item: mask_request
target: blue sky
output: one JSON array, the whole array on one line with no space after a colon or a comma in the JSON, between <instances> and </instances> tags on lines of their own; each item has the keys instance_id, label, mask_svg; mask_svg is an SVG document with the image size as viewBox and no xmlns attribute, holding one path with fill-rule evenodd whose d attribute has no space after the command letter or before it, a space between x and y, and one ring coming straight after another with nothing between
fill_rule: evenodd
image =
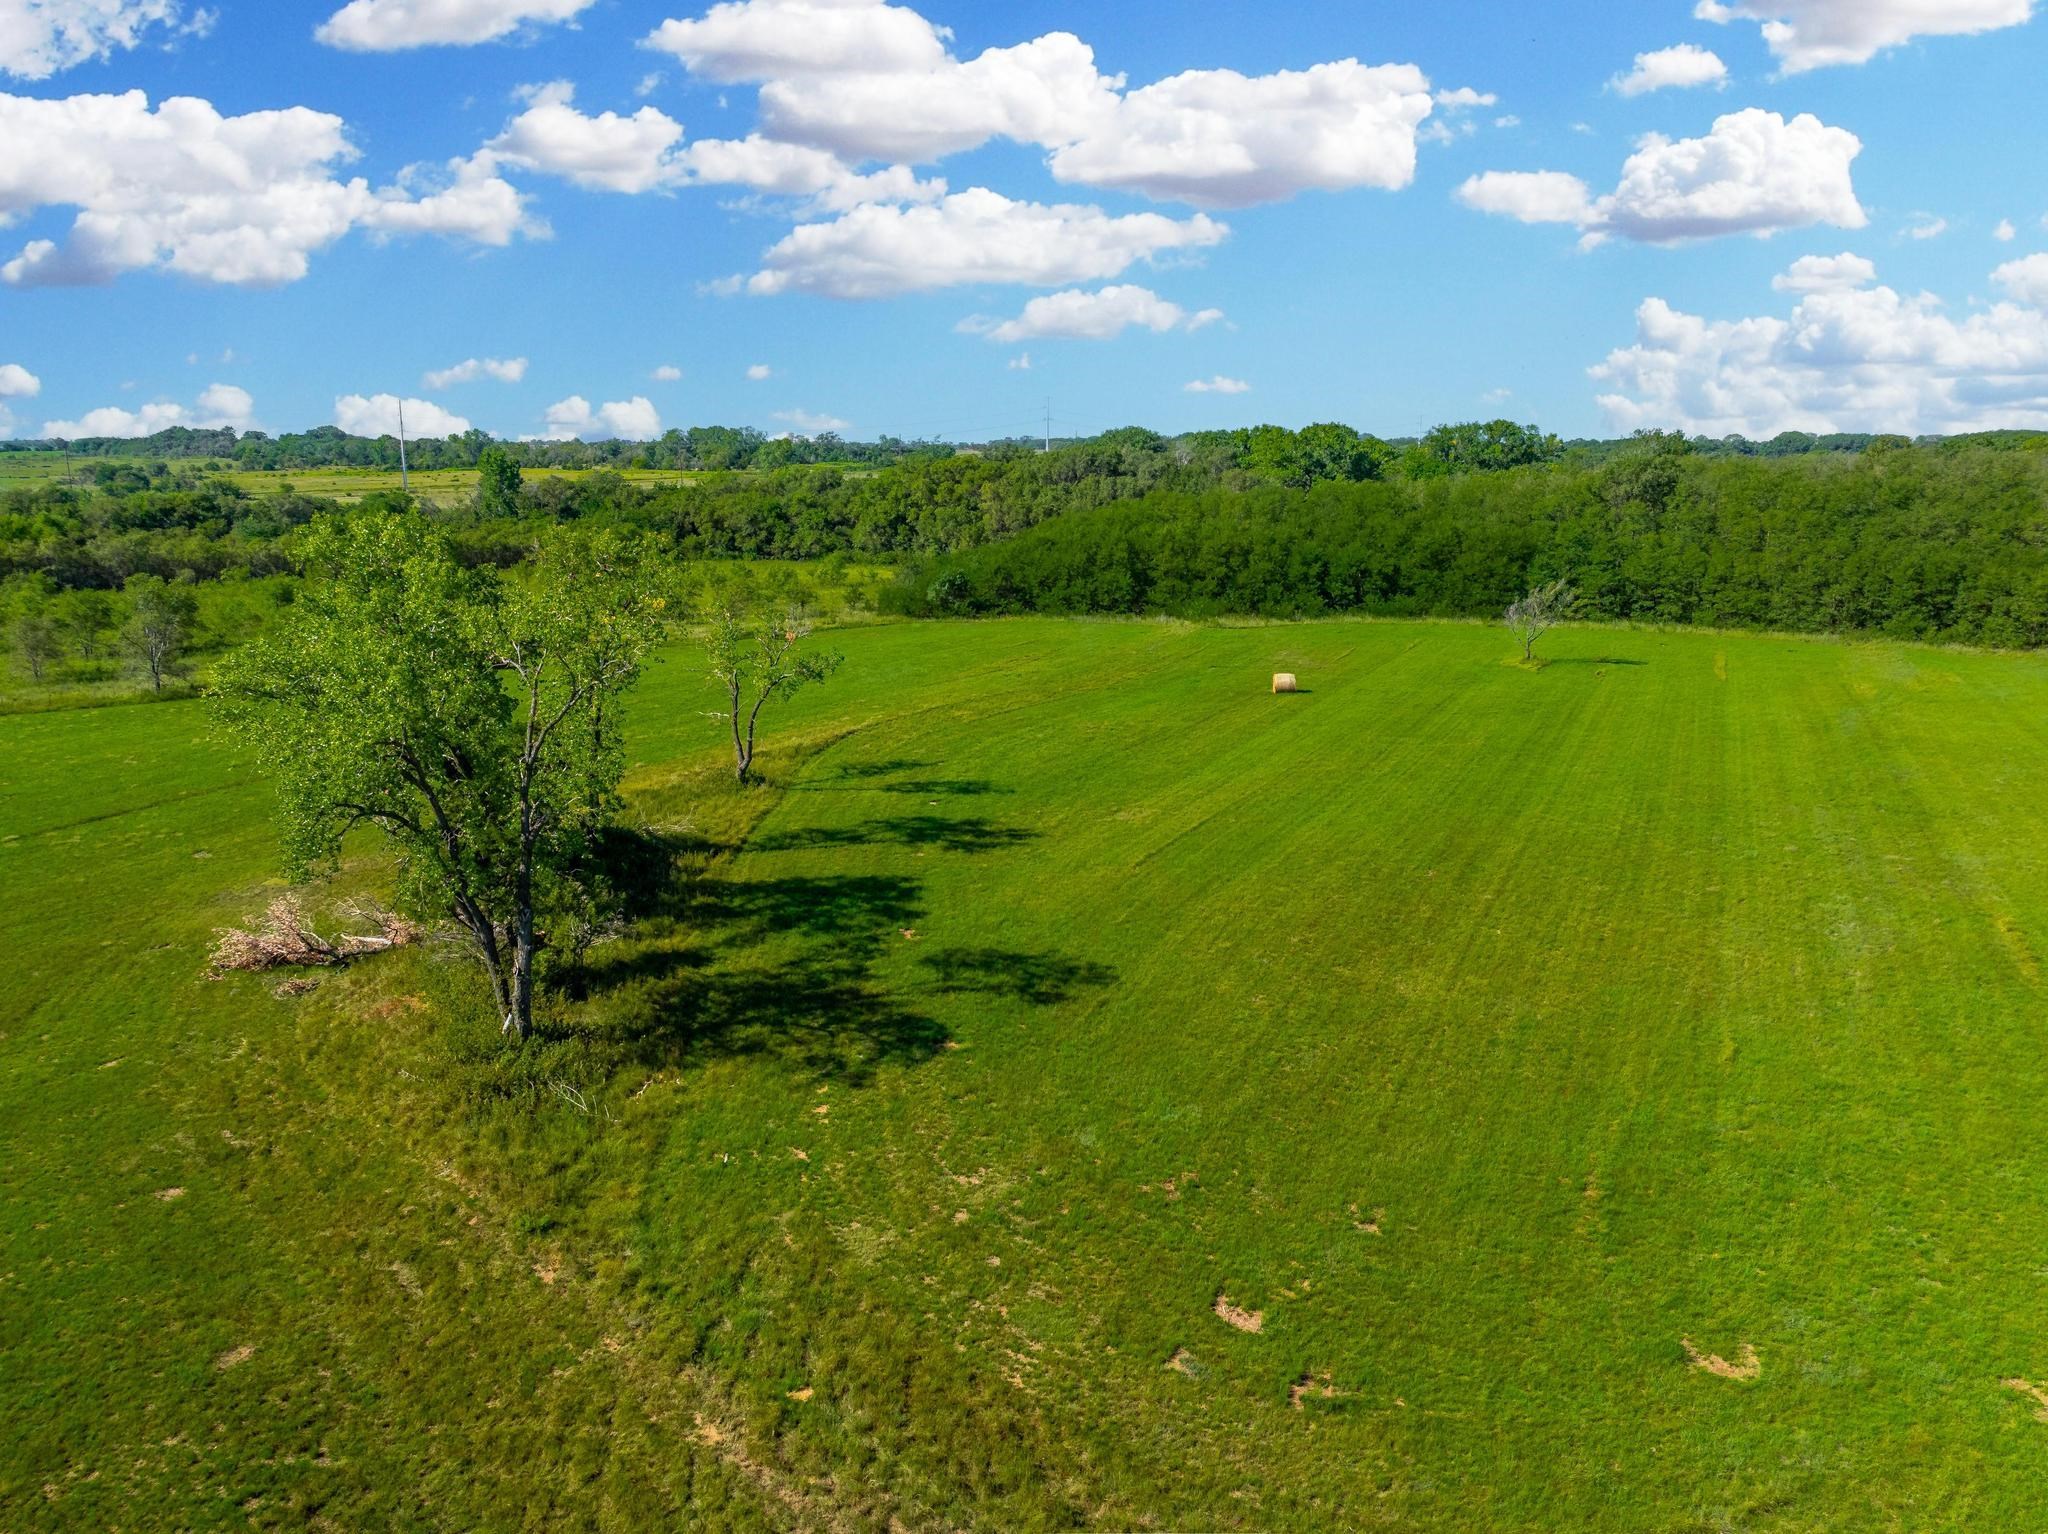
<instances>
[{"instance_id":1,"label":"blue sky","mask_svg":"<svg viewBox=\"0 0 2048 1534\"><path fill-rule=\"evenodd\" d=\"M1115 4L743 0L714 8L661 0L205 0L0 0L0 434L187 424L375 427L398 395L418 429L456 418L502 435L609 435L709 423L971 440L1033 431L1049 405L1062 435L1136 422L1166 429L1337 419L1386 435L1500 413L1580 436L1635 427L1940 431L2048 423L2048 191L2039 168L2048 44L2029 0L1894 0L1875 21L1862 0L1682 0L1282 4L1125 0ZM1615 85L1650 54L1636 92Z\"/></svg>"}]
</instances>

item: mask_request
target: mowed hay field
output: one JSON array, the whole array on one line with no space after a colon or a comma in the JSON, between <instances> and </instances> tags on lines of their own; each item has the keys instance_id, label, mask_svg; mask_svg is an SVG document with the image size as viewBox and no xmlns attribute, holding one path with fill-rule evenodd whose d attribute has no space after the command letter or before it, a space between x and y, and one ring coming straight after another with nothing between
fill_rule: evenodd
<instances>
[{"instance_id":1,"label":"mowed hay field","mask_svg":"<svg viewBox=\"0 0 2048 1534\"><path fill-rule=\"evenodd\" d=\"M219 472L249 494L273 494L284 490L351 503L373 493L396 493L408 482L414 495L425 502L453 506L474 498L479 478L475 469L419 469L404 477L398 470L333 466L283 470L245 470L229 466ZM147 463L147 459L117 460L81 456L69 458L56 452L0 453L0 490L26 488L61 481L68 473L91 470L103 463ZM611 473L637 486L671 487L697 477L687 472L633 468L598 470L526 468L523 475L529 480L580 479L597 472ZM208 460L195 460L185 465L196 470Z\"/></svg>"},{"instance_id":2,"label":"mowed hay field","mask_svg":"<svg viewBox=\"0 0 2048 1534\"><path fill-rule=\"evenodd\" d=\"M1988 1530L2048 1525L2048 1155L2038 1110L2048 1085L2048 663L2030 658L1704 634L1563 630L1529 671L1497 629L1389 622L1242 628L1027 621L850 630L843 674L775 718L768 788L725 787L697 662L674 655L637 699L633 813L678 871L517 1059L500 1049L466 972L427 947L367 960L286 1001L268 977L200 978L211 929L260 910L274 869L265 795L186 703L0 718L0 1528ZM383 876L370 845L314 910Z\"/></svg>"}]
</instances>

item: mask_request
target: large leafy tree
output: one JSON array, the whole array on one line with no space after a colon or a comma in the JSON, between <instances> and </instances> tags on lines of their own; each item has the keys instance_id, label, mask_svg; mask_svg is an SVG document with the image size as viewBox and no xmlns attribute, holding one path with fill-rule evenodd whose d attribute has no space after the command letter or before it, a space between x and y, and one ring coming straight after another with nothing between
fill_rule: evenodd
<instances>
[{"instance_id":1,"label":"large leafy tree","mask_svg":"<svg viewBox=\"0 0 2048 1534\"><path fill-rule=\"evenodd\" d=\"M446 540L416 517L361 513L323 525L307 542L308 588L278 631L245 647L224 664L217 692L226 720L252 744L278 790L283 849L294 876L338 858L345 835L358 826L375 826L396 846L403 870L401 902L418 915L455 921L487 974L508 1034L523 1039L531 1033L535 963L550 921L571 919L588 899L599 834L616 807L623 763L619 707L664 626L659 567L636 544L614 533L552 532L520 579L462 567Z\"/></svg>"},{"instance_id":2,"label":"large leafy tree","mask_svg":"<svg viewBox=\"0 0 2048 1534\"><path fill-rule=\"evenodd\" d=\"M505 449L494 445L484 448L478 459L480 510L484 516L492 518L510 518L520 515L523 477L520 467Z\"/></svg>"}]
</instances>

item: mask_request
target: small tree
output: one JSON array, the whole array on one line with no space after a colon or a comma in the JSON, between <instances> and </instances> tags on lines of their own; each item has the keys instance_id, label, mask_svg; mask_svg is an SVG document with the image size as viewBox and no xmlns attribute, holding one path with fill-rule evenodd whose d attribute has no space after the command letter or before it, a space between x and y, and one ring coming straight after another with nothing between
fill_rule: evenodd
<instances>
[{"instance_id":1,"label":"small tree","mask_svg":"<svg viewBox=\"0 0 2048 1534\"><path fill-rule=\"evenodd\" d=\"M1543 635L1569 617L1576 604L1577 596L1565 580L1561 579L1545 585L1539 585L1509 607L1505 615L1505 623L1523 643L1525 663L1533 660L1534 647Z\"/></svg>"},{"instance_id":2,"label":"small tree","mask_svg":"<svg viewBox=\"0 0 2048 1534\"><path fill-rule=\"evenodd\" d=\"M616 807L623 764L620 704L664 626L656 569L637 544L616 533L557 532L543 539L524 579L462 568L447 540L418 517L361 514L333 520L309 538L304 555L313 581L275 633L251 643L224 662L218 696L226 722L249 740L278 789L283 846L293 876L338 858L346 833L361 824L378 827L400 853L403 903L419 915L452 915L489 978L506 1033L523 1040L531 1033L535 962L549 922L581 911L599 834Z\"/></svg>"},{"instance_id":3,"label":"small tree","mask_svg":"<svg viewBox=\"0 0 2048 1534\"><path fill-rule=\"evenodd\" d=\"M741 786L752 780L759 717L769 702L790 697L808 685L828 679L844 661L840 655L808 653L803 647L813 631L807 617L798 609L758 614L731 603L723 603L712 610L705 641L712 679L726 692L727 706L710 715L729 724L735 752L736 780Z\"/></svg>"},{"instance_id":4,"label":"small tree","mask_svg":"<svg viewBox=\"0 0 2048 1534\"><path fill-rule=\"evenodd\" d=\"M113 625L114 609L112 601L106 592L89 588L74 592L61 625L81 661L92 662L100 657L104 636Z\"/></svg>"},{"instance_id":5,"label":"small tree","mask_svg":"<svg viewBox=\"0 0 2048 1534\"><path fill-rule=\"evenodd\" d=\"M511 518L520 515L523 478L521 468L503 448L495 445L483 450L478 459L480 508L483 515L490 518Z\"/></svg>"},{"instance_id":6,"label":"small tree","mask_svg":"<svg viewBox=\"0 0 2048 1534\"><path fill-rule=\"evenodd\" d=\"M139 661L151 679L154 690L161 692L166 677L175 673L197 615L196 599L189 591L170 585L154 575L141 574L131 577L125 586L131 601L131 614L121 633L122 644Z\"/></svg>"},{"instance_id":7,"label":"small tree","mask_svg":"<svg viewBox=\"0 0 2048 1534\"><path fill-rule=\"evenodd\" d=\"M59 631L45 608L37 606L21 613L12 624L12 636L14 647L32 680L39 683L44 680L47 668L60 652Z\"/></svg>"}]
</instances>

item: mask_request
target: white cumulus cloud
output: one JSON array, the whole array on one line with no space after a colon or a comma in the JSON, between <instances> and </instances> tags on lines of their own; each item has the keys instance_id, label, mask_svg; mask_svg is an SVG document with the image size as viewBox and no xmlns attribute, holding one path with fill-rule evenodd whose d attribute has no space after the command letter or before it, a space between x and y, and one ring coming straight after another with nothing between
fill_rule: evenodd
<instances>
[{"instance_id":1,"label":"white cumulus cloud","mask_svg":"<svg viewBox=\"0 0 2048 1534\"><path fill-rule=\"evenodd\" d=\"M646 41L646 46L675 55L697 76L728 83L821 75L902 73L935 67L947 58L946 35L913 10L872 0L726 0L696 20L667 20Z\"/></svg>"},{"instance_id":2,"label":"white cumulus cloud","mask_svg":"<svg viewBox=\"0 0 2048 1534\"><path fill-rule=\"evenodd\" d=\"M444 389L452 385L471 382L483 378L514 384L522 381L528 369L528 359L520 357L511 359L471 358L447 368L428 372L423 378L424 387L435 390Z\"/></svg>"},{"instance_id":3,"label":"white cumulus cloud","mask_svg":"<svg viewBox=\"0 0 2048 1534\"><path fill-rule=\"evenodd\" d=\"M650 105L626 117L609 111L588 116L573 106L574 86L566 82L555 82L528 90L528 104L485 149L496 160L519 168L540 170L589 188L633 194L679 183L685 177L674 153L685 134L682 125Z\"/></svg>"},{"instance_id":4,"label":"white cumulus cloud","mask_svg":"<svg viewBox=\"0 0 2048 1534\"><path fill-rule=\"evenodd\" d=\"M746 379L751 382L765 382L774 376L772 367L766 364L758 363L749 366L745 372Z\"/></svg>"},{"instance_id":5,"label":"white cumulus cloud","mask_svg":"<svg viewBox=\"0 0 2048 1534\"><path fill-rule=\"evenodd\" d=\"M1095 291L1069 290L1032 298L1017 317L1002 322L978 316L963 320L957 328L966 333L983 335L995 342L1010 343L1040 339L1111 339L1129 328L1140 327L1161 334L1177 330L1194 331L1224 318L1222 310L1212 308L1193 313L1145 288L1133 285L1116 285Z\"/></svg>"},{"instance_id":6,"label":"white cumulus cloud","mask_svg":"<svg viewBox=\"0 0 2048 1534\"><path fill-rule=\"evenodd\" d=\"M800 409L773 412L772 418L785 424L792 435L813 437L828 433L842 433L851 430L851 423L831 415L815 413Z\"/></svg>"},{"instance_id":7,"label":"white cumulus cloud","mask_svg":"<svg viewBox=\"0 0 2048 1534\"><path fill-rule=\"evenodd\" d=\"M2017 228L2010 219L2002 219L1995 227L1993 231L1993 239L2001 243L2009 243L2017 237Z\"/></svg>"},{"instance_id":8,"label":"white cumulus cloud","mask_svg":"<svg viewBox=\"0 0 2048 1534\"><path fill-rule=\"evenodd\" d=\"M982 187L920 207L874 205L857 208L830 222L800 225L765 253L763 269L744 282L745 291L758 295L806 292L841 298L878 298L969 283L1005 283L1046 286L1114 278L1139 261L1215 245L1229 234L1226 226L1202 214L1183 221L1152 213L1113 216L1091 205L1047 205L1015 201Z\"/></svg>"},{"instance_id":9,"label":"white cumulus cloud","mask_svg":"<svg viewBox=\"0 0 2048 1534\"><path fill-rule=\"evenodd\" d=\"M1713 52L1692 44L1682 44L1673 47L1636 54L1632 71L1615 77L1610 83L1611 88L1623 96L1634 96L1669 88L1693 88L1707 85L1724 86L1729 75L1725 63Z\"/></svg>"},{"instance_id":10,"label":"white cumulus cloud","mask_svg":"<svg viewBox=\"0 0 2048 1534\"><path fill-rule=\"evenodd\" d=\"M547 408L545 419L547 424L542 440L607 440L650 441L662 436L662 421L656 408L646 397L636 396L629 400L605 403L593 409L589 401L581 396L572 396Z\"/></svg>"},{"instance_id":11,"label":"white cumulus cloud","mask_svg":"<svg viewBox=\"0 0 2048 1534\"><path fill-rule=\"evenodd\" d=\"M1190 71L1127 91L1125 76L1102 73L1087 42L1061 31L963 59L951 53L951 34L909 8L870 0L729 0L695 20L670 19L645 40L709 81L758 83L762 133L771 140L820 148L848 162L928 163L1000 138L1044 148L1057 179L1212 207L1239 207L1285 199L1305 190L1406 186L1414 177L1417 130L1439 102L1449 111L1494 103L1495 97L1465 87L1433 99L1429 79L1412 64L1367 66L1352 58L1259 77L1224 69Z\"/></svg>"},{"instance_id":12,"label":"white cumulus cloud","mask_svg":"<svg viewBox=\"0 0 2048 1534\"><path fill-rule=\"evenodd\" d=\"M1078 141L1055 149L1049 161L1056 179L1214 208L1239 208L1285 200L1305 190L1401 189L1415 179L1417 130L1433 110L1429 82L1419 69L1406 65L1370 67L1348 60L1258 77L1222 70L1187 72L1121 96L1107 120Z\"/></svg>"},{"instance_id":13,"label":"white cumulus cloud","mask_svg":"<svg viewBox=\"0 0 2048 1534\"><path fill-rule=\"evenodd\" d=\"M2031 18L2034 0L1726 0L1700 0L1694 13L1699 19L1724 24L1740 19L1758 20L1771 51L1788 75L1828 66L1864 63L1883 51L1923 36L1976 34L2023 24Z\"/></svg>"},{"instance_id":14,"label":"white cumulus cloud","mask_svg":"<svg viewBox=\"0 0 2048 1534\"><path fill-rule=\"evenodd\" d=\"M1647 299L1638 311L1635 343L1615 351L1590 374L1607 389L1598 399L1617 431L1659 426L1715 436L1737 433L1757 438L1787 430L1928 433L2048 427L2048 313L2038 302L2048 295L2048 260L2037 274L2003 267L1997 277L2012 299L1957 321L1934 294L1907 296L1881 284L1807 292L1789 315L1713 321L1679 311L1661 299Z\"/></svg>"},{"instance_id":15,"label":"white cumulus cloud","mask_svg":"<svg viewBox=\"0 0 2048 1534\"><path fill-rule=\"evenodd\" d=\"M334 423L349 434L368 437L397 436L400 426L401 402L397 396L386 393L367 397L359 394L337 397L334 406ZM462 435L471 429L470 421L430 401L409 397L403 400L403 425L408 439Z\"/></svg>"},{"instance_id":16,"label":"white cumulus cloud","mask_svg":"<svg viewBox=\"0 0 2048 1534\"><path fill-rule=\"evenodd\" d=\"M1840 291L1862 287L1876 281L1877 269L1870 260L1850 253L1834 256L1808 256L1797 259L1788 270L1773 279L1774 290L1802 294Z\"/></svg>"},{"instance_id":17,"label":"white cumulus cloud","mask_svg":"<svg viewBox=\"0 0 2048 1534\"><path fill-rule=\"evenodd\" d=\"M316 39L330 46L353 51L394 51L432 45L469 45L502 39L533 24L570 22L596 0L351 0L315 30Z\"/></svg>"},{"instance_id":18,"label":"white cumulus cloud","mask_svg":"<svg viewBox=\"0 0 2048 1534\"><path fill-rule=\"evenodd\" d=\"M2018 303L2038 308L2048 308L2048 254L2035 254L2000 266L1992 273L1993 281Z\"/></svg>"},{"instance_id":19,"label":"white cumulus cloud","mask_svg":"<svg viewBox=\"0 0 2048 1534\"><path fill-rule=\"evenodd\" d=\"M42 388L40 379L18 363L0 364L0 398L28 398L37 396Z\"/></svg>"},{"instance_id":20,"label":"white cumulus cloud","mask_svg":"<svg viewBox=\"0 0 2048 1534\"><path fill-rule=\"evenodd\" d=\"M63 70L138 46L152 29L172 35L185 31L202 33L212 25L213 13L202 8L188 14L181 0L0 0L0 72L31 81L43 80Z\"/></svg>"},{"instance_id":21,"label":"white cumulus cloud","mask_svg":"<svg viewBox=\"0 0 2048 1534\"><path fill-rule=\"evenodd\" d=\"M1598 221L1590 189L1578 176L1554 171L1522 172L1489 171L1468 179L1457 191L1460 200L1477 211L1505 216L1530 224L1566 224L1585 227Z\"/></svg>"},{"instance_id":22,"label":"white cumulus cloud","mask_svg":"<svg viewBox=\"0 0 2048 1534\"><path fill-rule=\"evenodd\" d=\"M1251 386L1247 381L1220 375L1204 380L1195 380L1184 385L1184 392L1199 394L1241 395L1250 392Z\"/></svg>"},{"instance_id":23,"label":"white cumulus cloud","mask_svg":"<svg viewBox=\"0 0 2048 1534\"><path fill-rule=\"evenodd\" d=\"M652 376L655 381L667 383L680 381L684 375L681 369L671 364L663 364L654 370Z\"/></svg>"},{"instance_id":24,"label":"white cumulus cloud","mask_svg":"<svg viewBox=\"0 0 2048 1534\"><path fill-rule=\"evenodd\" d=\"M738 185L773 195L806 198L818 211L841 211L867 202L929 200L945 193L944 182L920 180L907 166L893 166L862 174L824 149L772 140L755 134L740 140L709 139L686 143L685 126L658 109L645 105L627 117L610 111L591 115L574 106L574 85L559 81L526 89L527 107L485 146L480 161L562 177L587 188L631 195L692 185Z\"/></svg>"},{"instance_id":25,"label":"white cumulus cloud","mask_svg":"<svg viewBox=\"0 0 2048 1534\"><path fill-rule=\"evenodd\" d=\"M299 107L224 117L206 100L173 97L152 110L142 91L45 100L0 94L0 224L49 208L78 209L65 242L34 239L0 267L0 278L17 287L105 282L125 272L157 268L208 282L274 286L304 277L311 255L358 228L374 234L435 233L497 246L538 229L527 220L516 189L472 162L459 162L444 178L418 168L378 191L362 179L340 180L333 168L356 157L340 117Z\"/></svg>"},{"instance_id":26,"label":"white cumulus cloud","mask_svg":"<svg viewBox=\"0 0 2048 1534\"><path fill-rule=\"evenodd\" d=\"M1532 223L1572 223L1585 231L1591 243L1614 235L1645 243L1668 244L1740 234L1763 235L1825 223L1858 230L1869 223L1854 191L1850 167L1863 148L1855 134L1826 125L1808 113L1788 121L1776 113L1754 108L1722 116L1705 137L1675 141L1656 134L1645 136L1625 164L1616 192L1596 199L1580 179L1558 172L1490 172L1464 182L1457 194L1468 206Z\"/></svg>"},{"instance_id":27,"label":"white cumulus cloud","mask_svg":"<svg viewBox=\"0 0 2048 1534\"><path fill-rule=\"evenodd\" d=\"M139 438L178 426L212 430L227 428L242 431L254 426L254 403L251 394L237 386L216 383L203 390L192 407L169 401L150 402L134 412L114 405L90 410L75 420L54 420L44 423L43 437L73 440L88 438Z\"/></svg>"}]
</instances>

